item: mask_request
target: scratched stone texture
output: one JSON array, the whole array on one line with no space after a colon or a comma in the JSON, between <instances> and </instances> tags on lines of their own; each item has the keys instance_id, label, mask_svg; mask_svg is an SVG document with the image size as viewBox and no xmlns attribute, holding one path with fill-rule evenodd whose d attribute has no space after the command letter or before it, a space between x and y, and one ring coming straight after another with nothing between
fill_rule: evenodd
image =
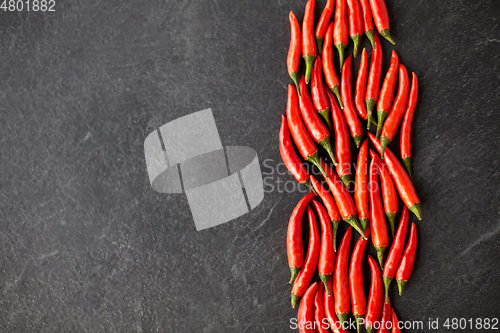
<instances>
[{"instance_id":1,"label":"scratched stone texture","mask_svg":"<svg viewBox=\"0 0 500 333\"><path fill-rule=\"evenodd\" d=\"M288 217L302 194L281 164L278 147L278 131L285 108L288 79L285 62L289 40L288 11L293 10L302 19L305 1L215 1L58 1L55 13L0 11L0 332L287 332L296 312L290 305L290 290L285 241ZM399 319L408 320L500 317L500 150L500 1L403 1L387 0L395 46L384 41L384 72L388 67L391 49L396 50L409 71L418 74L420 90L413 131L414 180L422 202L423 220L418 223L419 246L413 275L402 297L397 296L394 284L390 294ZM158 194L150 188L142 144L150 132L173 119L212 107L223 146L251 146L259 155L266 193L263 202L250 213L218 227L196 232L185 194ZM326 1L317 1L317 18ZM365 271L365 284L368 289L369 271ZM362 44L372 53L365 37ZM398 153L397 142L389 146ZM354 59L354 74L360 60Z\"/></svg>"}]
</instances>

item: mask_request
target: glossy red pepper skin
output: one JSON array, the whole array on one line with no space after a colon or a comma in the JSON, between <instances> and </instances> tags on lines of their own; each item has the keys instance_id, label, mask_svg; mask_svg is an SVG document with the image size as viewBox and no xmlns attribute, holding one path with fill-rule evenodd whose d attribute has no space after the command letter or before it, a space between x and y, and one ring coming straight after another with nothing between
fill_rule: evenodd
<instances>
[{"instance_id":1,"label":"glossy red pepper skin","mask_svg":"<svg viewBox=\"0 0 500 333\"><path fill-rule=\"evenodd\" d=\"M370 154L372 158L370 165L369 174L370 211L371 213L370 224L372 231L372 241L374 246L377 251L377 256L381 267L383 267L383 255L385 250L389 243L389 239L386 222L379 191L378 171L380 162L380 158L370 150Z\"/></svg>"},{"instance_id":2,"label":"glossy red pepper skin","mask_svg":"<svg viewBox=\"0 0 500 333\"><path fill-rule=\"evenodd\" d=\"M329 333L328 328L324 321L325 317L324 306L324 298L323 285L318 284L315 295L314 300L314 307L313 305L314 313L314 319L316 327L316 331L320 333ZM326 288L327 292L328 290L327 286Z\"/></svg>"},{"instance_id":3,"label":"glossy red pepper skin","mask_svg":"<svg viewBox=\"0 0 500 333\"><path fill-rule=\"evenodd\" d=\"M306 64L305 79L307 84L309 84L310 80L313 63L317 55L317 51L316 46L314 35L314 22L315 0L309 0L306 4L302 28L302 53Z\"/></svg>"},{"instance_id":4,"label":"glossy red pepper skin","mask_svg":"<svg viewBox=\"0 0 500 333\"><path fill-rule=\"evenodd\" d=\"M304 257L302 234L302 221L304 212L309 202L314 198L315 194L311 192L303 197L296 205L290 217L287 232L287 250L288 262L291 272L291 278L289 283L292 283L303 266L303 255Z\"/></svg>"},{"instance_id":5,"label":"glossy red pepper skin","mask_svg":"<svg viewBox=\"0 0 500 333\"><path fill-rule=\"evenodd\" d=\"M337 0L335 9L334 20L334 27L333 36L334 44L339 52L339 57L340 71L343 67L344 57L344 53L345 49L349 42L348 27L346 11L346 0Z\"/></svg>"},{"instance_id":6,"label":"glossy red pepper skin","mask_svg":"<svg viewBox=\"0 0 500 333\"><path fill-rule=\"evenodd\" d=\"M357 210L359 222L361 223L363 230L365 230L369 222L370 212L369 207L369 203L367 181L368 168L367 164L368 148L368 139L366 139L361 146L359 150L356 169L355 181L354 200Z\"/></svg>"},{"instance_id":7,"label":"glossy red pepper skin","mask_svg":"<svg viewBox=\"0 0 500 333\"><path fill-rule=\"evenodd\" d=\"M411 227L409 240L401 259L399 266L396 273L396 279L398 286L399 291L399 295L401 295L405 285L411 276L414 264L417 246L417 232L415 223L412 223Z\"/></svg>"},{"instance_id":8,"label":"glossy red pepper skin","mask_svg":"<svg viewBox=\"0 0 500 333\"><path fill-rule=\"evenodd\" d=\"M371 333L374 331L373 327L374 323L378 321L380 317L382 311L382 307L384 302L383 295L383 286L381 274L380 269L377 263L374 258L369 255L368 260L369 265L371 274L371 283L366 312L365 319L365 325L367 333Z\"/></svg>"},{"instance_id":9,"label":"glossy red pepper skin","mask_svg":"<svg viewBox=\"0 0 500 333\"><path fill-rule=\"evenodd\" d=\"M351 73L352 69L351 67L352 57L350 54L344 62L343 69L341 75L341 98L344 104L344 108L343 111L348 125L350 129L351 135L357 147L359 148L363 135L363 132L360 120L356 113L356 109L353 101L351 79Z\"/></svg>"},{"instance_id":10,"label":"glossy red pepper skin","mask_svg":"<svg viewBox=\"0 0 500 333\"><path fill-rule=\"evenodd\" d=\"M321 280L324 284L326 289L328 286L328 282L333 272L335 263L335 252L333 246L333 234L332 227L329 216L325 208L317 200L312 200L312 203L319 216L321 229L321 242L319 255L318 262L318 270L319 276Z\"/></svg>"},{"instance_id":11,"label":"glossy red pepper skin","mask_svg":"<svg viewBox=\"0 0 500 333\"><path fill-rule=\"evenodd\" d=\"M323 70L326 82L330 90L336 97L339 103L341 108L343 108L342 101L340 95L340 82L336 73L334 64L333 53L333 23L330 23L326 32L325 38L325 42L323 48L322 54L323 56L322 60Z\"/></svg>"},{"instance_id":12,"label":"glossy red pepper skin","mask_svg":"<svg viewBox=\"0 0 500 333\"><path fill-rule=\"evenodd\" d=\"M405 240L408 228L409 220L409 214L408 209L404 207L396 235L392 244L387 258L384 266L383 273L383 280L385 288L385 300L387 304L389 298L388 293L391 282L395 275L396 271L401 259L404 248Z\"/></svg>"},{"instance_id":13,"label":"glossy red pepper skin","mask_svg":"<svg viewBox=\"0 0 500 333\"><path fill-rule=\"evenodd\" d=\"M298 324L300 333L316 333L314 326L314 299L318 285L318 283L314 282L309 287L305 293L300 303L297 315Z\"/></svg>"},{"instance_id":14,"label":"glossy red pepper skin","mask_svg":"<svg viewBox=\"0 0 500 333\"><path fill-rule=\"evenodd\" d=\"M414 113L416 107L418 96L418 80L416 74L412 72L412 83L409 98L408 106L403 119L401 127L400 148L401 155L402 161L411 179L412 178L411 167L411 130Z\"/></svg>"},{"instance_id":15,"label":"glossy red pepper skin","mask_svg":"<svg viewBox=\"0 0 500 333\"><path fill-rule=\"evenodd\" d=\"M394 311L394 309L392 309L392 328L391 333L401 333L401 329L399 327L399 321L397 316Z\"/></svg>"},{"instance_id":16,"label":"glossy red pepper skin","mask_svg":"<svg viewBox=\"0 0 500 333\"><path fill-rule=\"evenodd\" d=\"M361 55L360 63L357 76L356 83L354 100L357 112L359 116L363 119L367 119L367 112L365 100L366 92L367 77L368 73L367 71L368 67L367 56L366 48L363 48Z\"/></svg>"},{"instance_id":17,"label":"glossy red pepper skin","mask_svg":"<svg viewBox=\"0 0 500 333\"><path fill-rule=\"evenodd\" d=\"M395 229L394 225L395 220L398 210L398 196L390 173L386 167L385 163L380 160L378 156L376 156L378 163L380 180L384 210L390 224L392 237L394 238ZM374 155L376 154L372 152Z\"/></svg>"},{"instance_id":18,"label":"glossy red pepper skin","mask_svg":"<svg viewBox=\"0 0 500 333\"><path fill-rule=\"evenodd\" d=\"M386 5L384 0L369 0L372 13L375 24L379 33L391 43L395 45L395 43L391 36L390 29L389 21L389 17Z\"/></svg>"},{"instance_id":19,"label":"glossy red pepper skin","mask_svg":"<svg viewBox=\"0 0 500 333\"><path fill-rule=\"evenodd\" d=\"M316 218L312 210L308 205L307 212L309 224L309 242L308 249L303 267L300 271L295 280L292 288L291 297L291 301L292 307L295 307L296 303L306 290L310 283L317 266L320 247L320 238Z\"/></svg>"},{"instance_id":20,"label":"glossy red pepper skin","mask_svg":"<svg viewBox=\"0 0 500 333\"><path fill-rule=\"evenodd\" d=\"M367 86L366 91L366 96L365 98L367 110L367 129L369 129L372 121L373 115L373 110L377 102L379 95L380 81L382 72L382 68L383 54L382 49L379 38L377 34L375 34L374 37L375 48L373 49L372 54Z\"/></svg>"},{"instance_id":21,"label":"glossy red pepper skin","mask_svg":"<svg viewBox=\"0 0 500 333\"><path fill-rule=\"evenodd\" d=\"M316 165L325 177L327 176L319 163L318 151L312 139L304 125L301 118L300 113L297 96L297 92L293 85L289 84L288 87L288 96L286 114L289 129L294 142L303 158L311 162Z\"/></svg>"},{"instance_id":22,"label":"glossy red pepper skin","mask_svg":"<svg viewBox=\"0 0 500 333\"><path fill-rule=\"evenodd\" d=\"M395 185L400 197L408 208L408 209L414 213L419 220L421 220L421 204L410 178L401 164L389 148L386 148L383 160L390 172ZM367 133L370 139L379 153L381 153L381 145L379 139L378 141L372 133Z\"/></svg>"},{"instance_id":23,"label":"glossy red pepper skin","mask_svg":"<svg viewBox=\"0 0 500 333\"><path fill-rule=\"evenodd\" d=\"M338 254L336 259L334 275L333 276L333 289L335 308L335 312L341 324L342 324L347 320L350 308L350 299L348 279L348 269L349 251L352 233L352 227L349 226L340 244Z\"/></svg>"},{"instance_id":24,"label":"glossy red pepper skin","mask_svg":"<svg viewBox=\"0 0 500 333\"><path fill-rule=\"evenodd\" d=\"M354 43L353 54L355 58L357 55L359 45L363 32L364 25L363 22L363 18L361 8L358 0L347 0L348 19L349 27L349 34Z\"/></svg>"},{"instance_id":25,"label":"glossy red pepper skin","mask_svg":"<svg viewBox=\"0 0 500 333\"><path fill-rule=\"evenodd\" d=\"M370 41L373 49L376 47L374 41L374 29L372 15L370 5L368 0L360 0L360 4L362 11L364 27L364 30L365 34Z\"/></svg>"},{"instance_id":26,"label":"glossy red pepper skin","mask_svg":"<svg viewBox=\"0 0 500 333\"><path fill-rule=\"evenodd\" d=\"M397 54L393 49L391 56L391 63L389 68L384 79L377 104L377 111L378 121L376 137L377 139L379 136L385 119L390 111L393 100L394 94L395 85L396 85L399 66L399 59Z\"/></svg>"},{"instance_id":27,"label":"glossy red pepper skin","mask_svg":"<svg viewBox=\"0 0 500 333\"><path fill-rule=\"evenodd\" d=\"M377 333L390 333L391 328L392 324L391 318L392 314L392 309L390 301L387 298L385 303L383 305L379 326L381 327L377 330Z\"/></svg>"},{"instance_id":28,"label":"glossy red pepper skin","mask_svg":"<svg viewBox=\"0 0 500 333\"><path fill-rule=\"evenodd\" d=\"M330 131L332 130L332 125L330 119L330 105L325 89L322 77L322 72L321 57L318 56L315 61L313 67L312 73L311 90L311 94L314 107L319 114L323 117L327 124ZM305 89L307 90L307 85L305 85ZM334 161L336 160L332 156ZM333 163L336 164L336 162Z\"/></svg>"},{"instance_id":29,"label":"glossy red pepper skin","mask_svg":"<svg viewBox=\"0 0 500 333\"><path fill-rule=\"evenodd\" d=\"M323 39L327 30L331 17L332 16L335 4L335 0L327 0L326 4L323 10L317 25L316 27L315 36L318 48L318 52L321 52L322 49Z\"/></svg>"},{"instance_id":30,"label":"glossy red pepper skin","mask_svg":"<svg viewBox=\"0 0 500 333\"><path fill-rule=\"evenodd\" d=\"M333 297L329 297L325 289L324 296L324 305L325 315L328 321L329 327L334 333L349 333L349 331L343 329L339 321L335 312L334 299ZM330 294L332 294L333 283L333 279L330 279L328 289L330 290Z\"/></svg>"},{"instance_id":31,"label":"glossy red pepper skin","mask_svg":"<svg viewBox=\"0 0 500 333\"><path fill-rule=\"evenodd\" d=\"M301 56L302 42L301 32L299 23L293 11L289 12L289 17L291 32L291 36L287 59L287 67L290 78L293 80L298 91L299 74L300 56Z\"/></svg>"}]
</instances>

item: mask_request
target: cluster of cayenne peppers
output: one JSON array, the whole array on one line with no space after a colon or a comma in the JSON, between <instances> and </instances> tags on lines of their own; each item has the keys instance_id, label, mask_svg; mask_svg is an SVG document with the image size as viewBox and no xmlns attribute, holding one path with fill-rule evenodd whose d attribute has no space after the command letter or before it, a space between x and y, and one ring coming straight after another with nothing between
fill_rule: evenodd
<instances>
[{"instance_id":1,"label":"cluster of cayenne peppers","mask_svg":"<svg viewBox=\"0 0 500 333\"><path fill-rule=\"evenodd\" d=\"M421 203L412 182L411 169L411 128L418 96L418 80L414 72L410 78L396 51L392 51L390 66L384 76L382 71L383 53L379 35L394 44L390 31L388 11L384 0L328 0L315 26L315 0L307 0L301 25L294 12L289 13L291 37L287 61L288 73L295 85L289 84L286 112L282 117L279 139L280 154L285 165L298 182L309 187L311 191L299 200L289 218L286 245L292 285L291 302L293 307L299 304L297 317L300 332L349 332L343 327L352 312L359 332L364 325L367 332L399 332L398 319L389 299L389 291L392 280L396 278L400 296L412 273L416 253L417 241L416 223L410 223L410 211L421 221ZM362 48L358 73L352 73L352 63L358 53L363 34L367 36L371 46L371 60L366 48ZM396 156L389 146L400 126L400 157ZM369 271L370 291L364 289L363 265ZM306 162L311 162L325 179L316 179ZM351 153L354 149L357 153L355 174L351 174ZM365 253L369 241L376 250L377 260ZM341 219L349 225L344 235L337 235ZM353 42L353 55L345 55L350 38ZM299 69L302 57L305 64L304 76ZM356 241L352 241L352 233L359 235ZM308 240L304 243L303 235L308 235ZM400 211L399 224L395 220ZM376 129L373 134L371 125L375 125ZM337 72L335 61L340 65ZM352 88L353 75L356 82ZM307 224L307 232L302 228Z\"/></svg>"}]
</instances>

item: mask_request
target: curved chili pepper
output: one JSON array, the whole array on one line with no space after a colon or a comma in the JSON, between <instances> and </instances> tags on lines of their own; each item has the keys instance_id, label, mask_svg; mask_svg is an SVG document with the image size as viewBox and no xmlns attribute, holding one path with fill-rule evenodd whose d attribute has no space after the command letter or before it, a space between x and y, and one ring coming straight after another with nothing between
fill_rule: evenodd
<instances>
[{"instance_id":1,"label":"curved chili pepper","mask_svg":"<svg viewBox=\"0 0 500 333\"><path fill-rule=\"evenodd\" d=\"M401 258L404 248L404 244L408 228L409 220L409 216L408 209L404 206L397 232L385 263L383 271L383 280L385 288L385 301L388 302L389 297L388 295L390 284L396 272L396 270L400 262Z\"/></svg>"},{"instance_id":2,"label":"curved chili pepper","mask_svg":"<svg viewBox=\"0 0 500 333\"><path fill-rule=\"evenodd\" d=\"M400 148L402 161L411 179L412 178L411 169L411 129L414 113L416 106L418 95L418 80L416 75L412 72L412 84L410 93L409 98L408 106L403 119L401 127Z\"/></svg>"},{"instance_id":3,"label":"curved chili pepper","mask_svg":"<svg viewBox=\"0 0 500 333\"><path fill-rule=\"evenodd\" d=\"M368 224L370 215L369 206L368 192L367 185L367 173L368 140L366 139L361 146L359 150L356 169L354 199L356 206L359 220L364 231Z\"/></svg>"},{"instance_id":4,"label":"curved chili pepper","mask_svg":"<svg viewBox=\"0 0 500 333\"><path fill-rule=\"evenodd\" d=\"M399 266L396 273L396 279L398 286L399 291L399 295L401 295L403 291L405 285L409 279L411 275L413 269L416 252L417 244L417 232L415 223L412 223L411 227L409 240L401 259Z\"/></svg>"},{"instance_id":5,"label":"curved chili pepper","mask_svg":"<svg viewBox=\"0 0 500 333\"><path fill-rule=\"evenodd\" d=\"M341 108L343 108L342 101L340 95L340 83L337 75L335 69L333 55L333 23L330 23L326 32L325 38L325 42L323 48L322 54L323 56L323 60L322 64L326 82L329 88L336 96Z\"/></svg>"},{"instance_id":6,"label":"curved chili pepper","mask_svg":"<svg viewBox=\"0 0 500 333\"><path fill-rule=\"evenodd\" d=\"M364 27L364 30L365 34L370 41L373 48L377 47L376 46L374 42L374 31L372 15L370 5L368 1L369 0L360 0L360 4L362 11Z\"/></svg>"},{"instance_id":7,"label":"curved chili pepper","mask_svg":"<svg viewBox=\"0 0 500 333\"><path fill-rule=\"evenodd\" d=\"M379 184L377 175L381 159L370 150L370 154L372 158L370 165L369 178L370 208L371 215L370 224L372 231L372 241L374 246L377 251L377 256L381 267L383 267L383 258L384 252L389 243L389 240L386 223L381 200L379 190Z\"/></svg>"},{"instance_id":8,"label":"curved chili pepper","mask_svg":"<svg viewBox=\"0 0 500 333\"><path fill-rule=\"evenodd\" d=\"M401 330L399 326L399 322L398 318L395 313L393 308L392 311L392 328L391 333L401 333Z\"/></svg>"},{"instance_id":9,"label":"curved chili pepper","mask_svg":"<svg viewBox=\"0 0 500 333\"><path fill-rule=\"evenodd\" d=\"M345 185L345 186L349 186L351 161L350 142L347 126L343 113L332 93L327 90L327 94L330 102L335 135L335 148L336 158L338 163L336 167L337 172L340 178Z\"/></svg>"},{"instance_id":10,"label":"curved chili pepper","mask_svg":"<svg viewBox=\"0 0 500 333\"><path fill-rule=\"evenodd\" d=\"M367 79L367 73L368 75L367 69L368 65L367 60L367 55L366 48L363 48L360 61L356 83L354 101L358 115L363 119L367 120L367 112L365 99L366 95ZM376 121L372 118L372 122L377 126Z\"/></svg>"},{"instance_id":11,"label":"curved chili pepper","mask_svg":"<svg viewBox=\"0 0 500 333\"><path fill-rule=\"evenodd\" d=\"M336 259L334 275L333 276L333 290L335 307L335 311L339 320L342 325L347 320L350 308L350 300L348 280L348 267L349 251L352 233L352 227L349 226L340 244L338 254Z\"/></svg>"},{"instance_id":12,"label":"curved chili pepper","mask_svg":"<svg viewBox=\"0 0 500 333\"><path fill-rule=\"evenodd\" d=\"M291 36L287 59L287 67L290 78L293 80L298 91L299 72L299 68L302 43L301 38L301 32L299 23L293 11L289 12L289 17L291 32Z\"/></svg>"},{"instance_id":13,"label":"curved chili pepper","mask_svg":"<svg viewBox=\"0 0 500 333\"><path fill-rule=\"evenodd\" d=\"M331 16L332 16L335 4L335 0L327 0L326 4L323 10L317 25L315 33L316 40L318 48L318 52L321 52L322 48L323 39L327 30L327 28L329 24Z\"/></svg>"},{"instance_id":14,"label":"curved chili pepper","mask_svg":"<svg viewBox=\"0 0 500 333\"><path fill-rule=\"evenodd\" d=\"M360 237L356 243L352 254L349 271L349 288L351 297L352 311L357 324L357 331L360 332L360 325L364 317L366 305L366 301L363 282L362 262L366 246L368 241ZM369 228L364 231L368 238L370 235L370 228Z\"/></svg>"},{"instance_id":15,"label":"curved chili pepper","mask_svg":"<svg viewBox=\"0 0 500 333\"><path fill-rule=\"evenodd\" d=\"M317 212L320 220L321 230L321 243L318 262L318 270L319 276L321 280L324 284L326 289L328 286L328 282L334 269L335 261L335 252L333 248L333 237L332 226L327 212L323 205L321 205L317 200L312 200L313 205Z\"/></svg>"},{"instance_id":16,"label":"curved chili pepper","mask_svg":"<svg viewBox=\"0 0 500 333\"><path fill-rule=\"evenodd\" d=\"M352 94L351 79L351 65L352 57L350 54L344 62L343 69L341 75L341 99L343 100L344 106L343 111L352 136L355 143L358 148L361 142L363 136L363 132L362 128L361 123L356 113L356 109L354 105Z\"/></svg>"},{"instance_id":17,"label":"curved chili pepper","mask_svg":"<svg viewBox=\"0 0 500 333\"><path fill-rule=\"evenodd\" d=\"M317 53L316 45L314 35L314 22L315 0L308 0L308 2L306 3L302 29L302 53L306 64L305 79L307 84L309 84L310 80L313 63L316 57Z\"/></svg>"},{"instance_id":18,"label":"curved chili pepper","mask_svg":"<svg viewBox=\"0 0 500 333\"><path fill-rule=\"evenodd\" d=\"M330 132L319 117L313 106L307 88L304 77L302 77L299 84L299 87L301 94L299 98L300 113L305 124L313 140L320 144L328 153L334 164L337 164L330 143ZM329 110L329 106L324 110L328 116ZM328 101L326 95L325 96L326 101Z\"/></svg>"},{"instance_id":19,"label":"curved chili pepper","mask_svg":"<svg viewBox=\"0 0 500 333\"><path fill-rule=\"evenodd\" d=\"M383 204L385 213L389 221L391 229L391 234L394 239L395 226L394 226L395 218L397 214L398 210L398 197L390 173L387 169L384 162L381 161L377 155L376 157L380 164L378 164L382 195ZM374 155L376 153L370 152Z\"/></svg>"},{"instance_id":20,"label":"curved chili pepper","mask_svg":"<svg viewBox=\"0 0 500 333\"><path fill-rule=\"evenodd\" d=\"M309 225L309 241L308 250L303 268L300 271L293 285L291 295L291 301L292 307L295 307L296 303L306 290L312 278L317 265L320 247L320 238L316 218L312 210L308 205L307 210Z\"/></svg>"},{"instance_id":21,"label":"curved chili pepper","mask_svg":"<svg viewBox=\"0 0 500 333\"><path fill-rule=\"evenodd\" d=\"M381 316L379 323L380 328L377 331L377 333L389 333L391 329L392 323L391 319L392 311L391 303L390 303L389 299L386 299L386 303L383 304L383 306Z\"/></svg>"},{"instance_id":22,"label":"curved chili pepper","mask_svg":"<svg viewBox=\"0 0 500 333\"><path fill-rule=\"evenodd\" d=\"M365 325L367 333L372 333L374 330L372 326L379 320L382 311L382 307L384 302L383 295L383 286L380 269L376 261L372 256L368 255L368 261L371 273L371 283L366 312L365 319Z\"/></svg>"},{"instance_id":23,"label":"curved chili pepper","mask_svg":"<svg viewBox=\"0 0 500 333\"><path fill-rule=\"evenodd\" d=\"M312 75L311 90L311 94L314 107L319 114L323 117L327 124L330 131L332 130L332 125L330 119L330 104L327 96L322 78L322 73L321 57L318 56L315 61L313 65ZM336 161L332 154L330 156L336 166ZM307 92L307 86L304 82L304 87L301 88L305 89Z\"/></svg>"},{"instance_id":24,"label":"curved chili pepper","mask_svg":"<svg viewBox=\"0 0 500 333\"><path fill-rule=\"evenodd\" d=\"M389 22L389 17L386 5L384 0L369 0L372 13L375 25L379 33L391 43L395 45L395 43L391 36Z\"/></svg>"},{"instance_id":25,"label":"curved chili pepper","mask_svg":"<svg viewBox=\"0 0 500 333\"><path fill-rule=\"evenodd\" d=\"M377 102L379 94L380 82L382 70L382 62L383 58L382 49L378 35L379 34L375 34L374 37L375 48L373 49L372 54L367 86L365 99L367 108L367 129L369 129L371 124L373 115L372 112Z\"/></svg>"},{"instance_id":26,"label":"curved chili pepper","mask_svg":"<svg viewBox=\"0 0 500 333\"><path fill-rule=\"evenodd\" d=\"M344 330L342 326L338 320L335 310L334 301L333 297L329 297L326 290L324 292L324 305L325 315L328 321L329 327L334 333L349 333L349 330ZM332 290L333 286L333 279L330 279L328 287L329 290Z\"/></svg>"},{"instance_id":27,"label":"curved chili pepper","mask_svg":"<svg viewBox=\"0 0 500 333\"><path fill-rule=\"evenodd\" d=\"M386 148L383 160L389 170L400 197L408 208L408 209L414 213L419 220L421 220L421 204L410 178L401 164L389 148ZM370 139L379 153L381 153L381 146L380 141L376 139L372 133L367 133Z\"/></svg>"},{"instance_id":28,"label":"curved chili pepper","mask_svg":"<svg viewBox=\"0 0 500 333\"><path fill-rule=\"evenodd\" d=\"M397 54L393 49L391 56L391 62L390 67L387 72L383 82L382 87L380 91L380 96L377 105L378 124L377 127L376 138L378 138L383 125L385 119L390 111L393 100L399 65L399 59Z\"/></svg>"},{"instance_id":29,"label":"curved chili pepper","mask_svg":"<svg viewBox=\"0 0 500 333\"><path fill-rule=\"evenodd\" d=\"M326 172L330 177L326 179L330 188L338 208L341 216L345 222L349 224L356 230L366 239L366 237L358 222L356 208L352 199L347 189L336 174L325 162L321 160L322 165Z\"/></svg>"},{"instance_id":30,"label":"curved chili pepper","mask_svg":"<svg viewBox=\"0 0 500 333\"><path fill-rule=\"evenodd\" d=\"M324 322L325 316L324 308L324 304L323 285L319 284L318 285L314 298L314 319L315 323L316 331L320 333L328 333L329 331ZM328 292L328 283L325 288Z\"/></svg>"},{"instance_id":31,"label":"curved chili pepper","mask_svg":"<svg viewBox=\"0 0 500 333\"><path fill-rule=\"evenodd\" d=\"M314 308L313 310L315 296L318 285L318 282L312 283L304 294L304 296L300 303L297 315L298 324L300 333L315 333L314 324Z\"/></svg>"},{"instance_id":32,"label":"curved chili pepper","mask_svg":"<svg viewBox=\"0 0 500 333\"><path fill-rule=\"evenodd\" d=\"M334 43L339 53L339 58L340 70L342 71L344 59L344 53L345 49L348 44L349 40L348 30L348 26L346 14L346 0L337 0L334 17L334 24L333 37Z\"/></svg>"},{"instance_id":33,"label":"curved chili pepper","mask_svg":"<svg viewBox=\"0 0 500 333\"><path fill-rule=\"evenodd\" d=\"M302 225L303 215L306 207L315 195L312 191L303 197L296 205L290 217L287 232L287 251L288 261L291 273L291 278L289 282L291 284L301 270L303 263L303 254Z\"/></svg>"},{"instance_id":34,"label":"curved chili pepper","mask_svg":"<svg viewBox=\"0 0 500 333\"><path fill-rule=\"evenodd\" d=\"M409 87L409 81L408 74L406 68L403 64L399 64L399 79L398 92L390 111L384 123L381 134L380 140L382 147L382 158L384 155L384 151L386 146L390 143L394 136L398 128L400 122L405 112L407 107Z\"/></svg>"},{"instance_id":35,"label":"curved chili pepper","mask_svg":"<svg viewBox=\"0 0 500 333\"><path fill-rule=\"evenodd\" d=\"M364 25L363 24L363 19L361 9L358 0L347 0L348 17L349 27L349 34L354 43L353 54L356 58L359 45L363 32Z\"/></svg>"},{"instance_id":36,"label":"curved chili pepper","mask_svg":"<svg viewBox=\"0 0 500 333\"><path fill-rule=\"evenodd\" d=\"M286 117L288 122L288 126L293 139L302 157L316 165L325 177L327 177L323 169L319 163L318 151L313 141L303 123L300 114L297 97L297 91L290 83L288 86L288 97L286 113Z\"/></svg>"}]
</instances>

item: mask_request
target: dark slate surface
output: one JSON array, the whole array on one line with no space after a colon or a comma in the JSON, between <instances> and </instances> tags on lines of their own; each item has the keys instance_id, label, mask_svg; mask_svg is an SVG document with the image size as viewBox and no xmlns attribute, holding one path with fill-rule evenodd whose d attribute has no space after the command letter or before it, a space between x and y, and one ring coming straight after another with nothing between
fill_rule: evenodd
<instances>
[{"instance_id":1,"label":"dark slate surface","mask_svg":"<svg viewBox=\"0 0 500 333\"><path fill-rule=\"evenodd\" d=\"M10 332L286 332L297 311L290 307L285 241L288 217L302 193L283 191L283 181L292 189L292 176L272 173L280 161L277 138L281 113L285 111L287 77L285 60L289 41L288 12L293 9L301 20L305 1L110 1L57 1L55 13L0 13L0 222L0 331ZM420 240L415 270L402 298L392 289L393 304L401 320L419 320L456 318L499 317L500 232L499 132L500 3L496 1L387 1L397 51L403 63L420 78L420 95L414 123L413 145L415 185L422 201L424 219L418 223ZM143 140L155 128L178 117L212 107L223 145L248 145L257 151L266 183L266 198L254 211L231 222L196 233L185 195L156 193L150 188L143 153ZM393 47L384 41L385 71ZM326 1L318 1L318 14Z\"/></svg>"}]
</instances>

